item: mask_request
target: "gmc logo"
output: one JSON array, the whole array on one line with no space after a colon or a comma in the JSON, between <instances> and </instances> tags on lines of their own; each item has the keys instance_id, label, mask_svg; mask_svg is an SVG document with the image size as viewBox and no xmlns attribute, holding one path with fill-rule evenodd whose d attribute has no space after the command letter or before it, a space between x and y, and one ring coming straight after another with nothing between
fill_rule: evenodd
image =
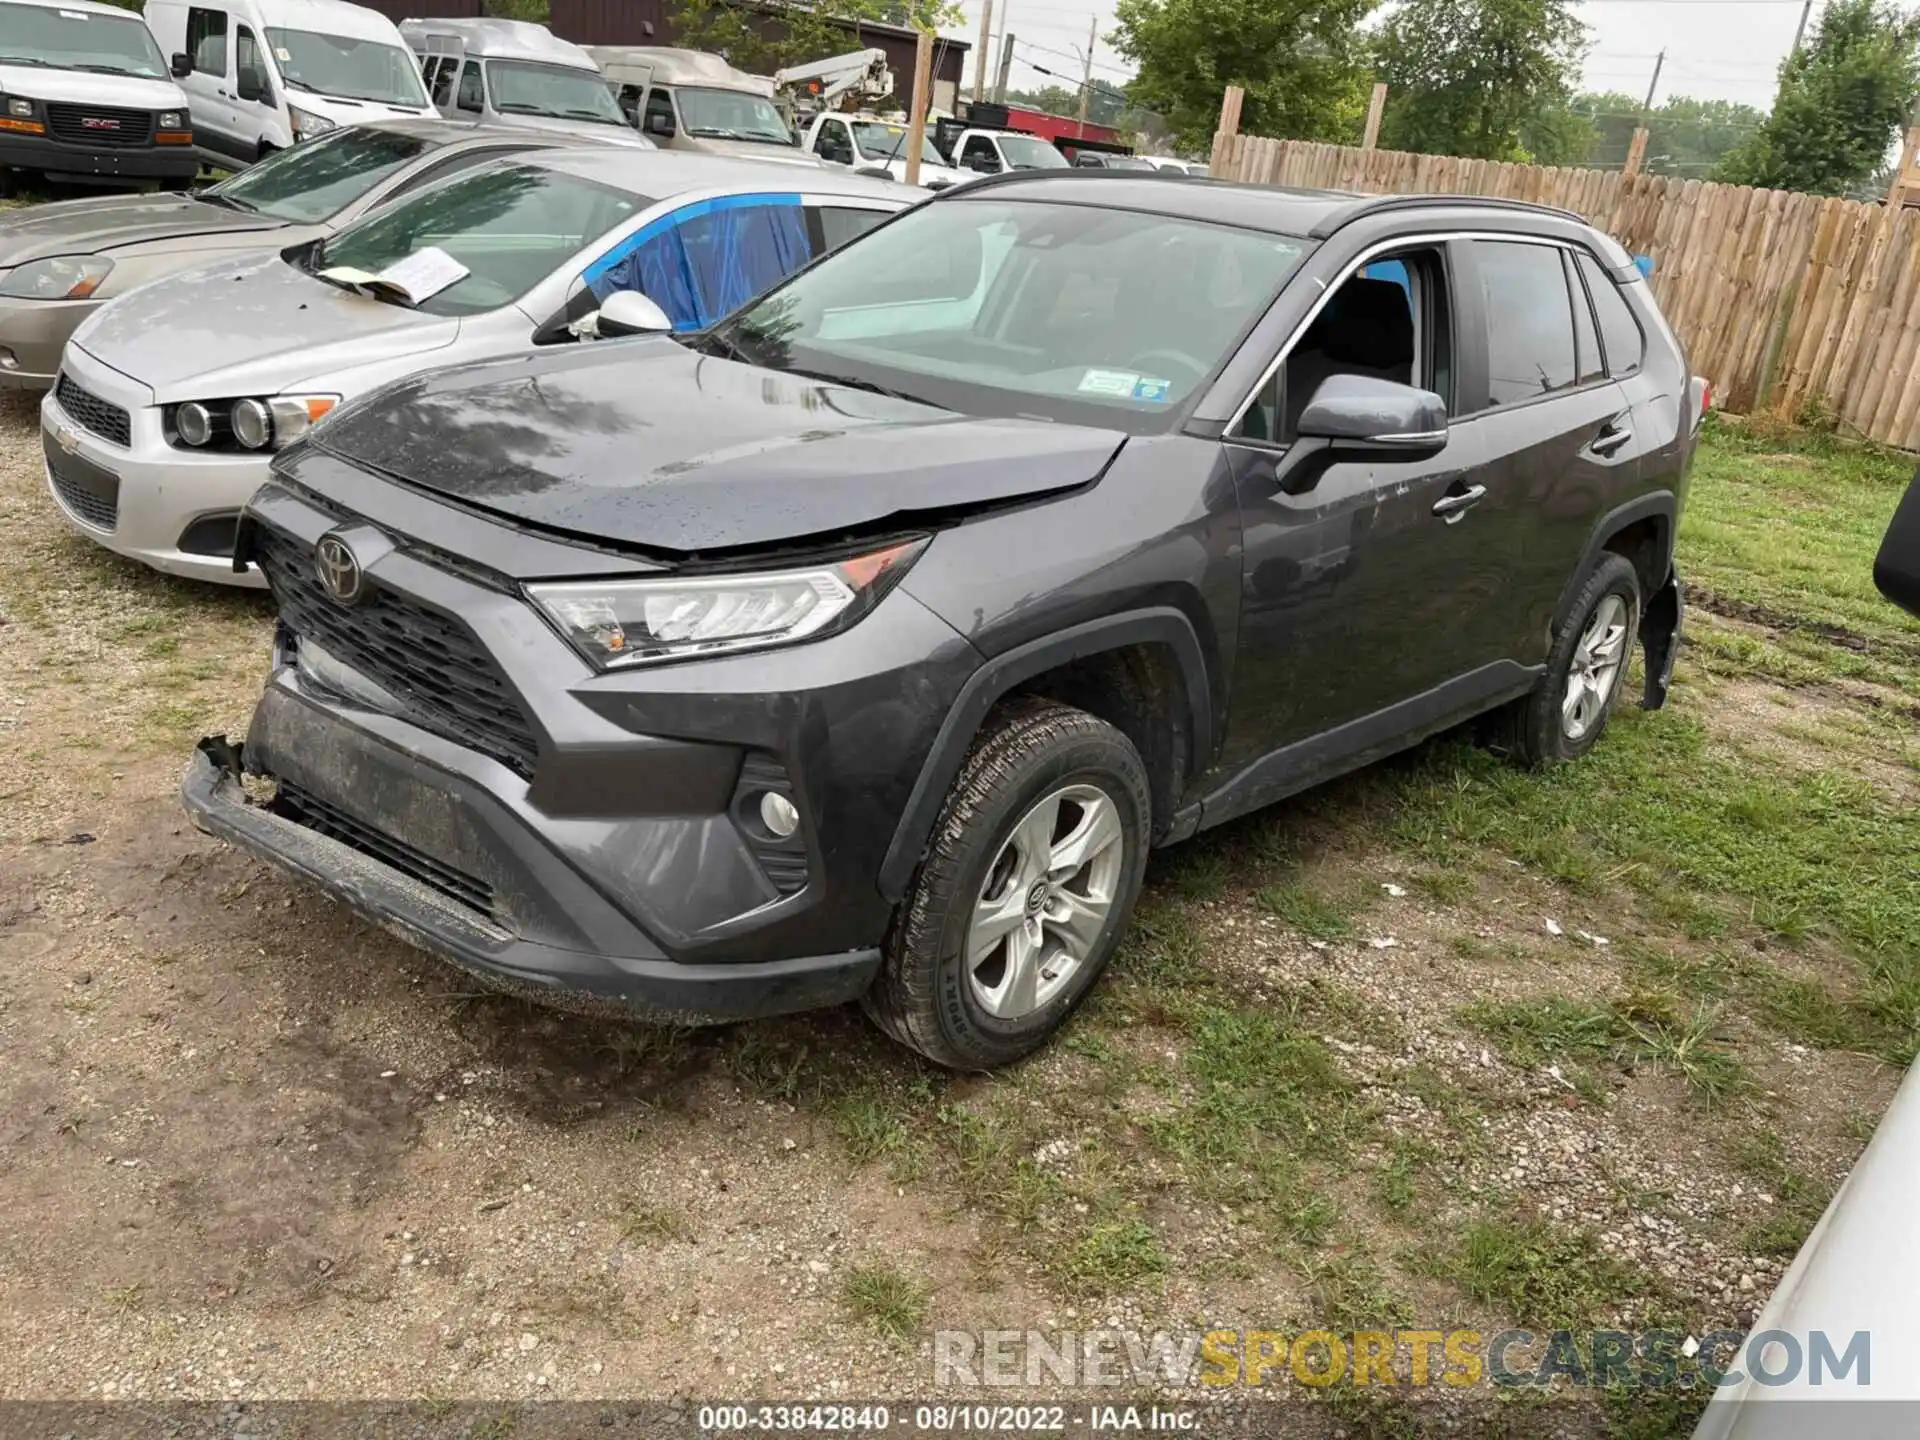
<instances>
[{"instance_id":1,"label":"gmc logo","mask_svg":"<svg viewBox=\"0 0 1920 1440\"><path fill-rule=\"evenodd\" d=\"M82 128L101 130L116 130L120 128L120 123L117 119L97 117L82 117Z\"/></svg>"}]
</instances>

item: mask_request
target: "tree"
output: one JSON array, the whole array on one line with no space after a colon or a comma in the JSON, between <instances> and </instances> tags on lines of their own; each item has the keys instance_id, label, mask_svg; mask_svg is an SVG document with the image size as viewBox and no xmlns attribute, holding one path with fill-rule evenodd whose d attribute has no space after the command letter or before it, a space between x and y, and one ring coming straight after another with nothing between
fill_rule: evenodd
<instances>
[{"instance_id":1,"label":"tree","mask_svg":"<svg viewBox=\"0 0 1920 1440\"><path fill-rule=\"evenodd\" d=\"M1090 124L1118 127L1133 113L1126 91L1096 80L1088 97L1087 117ZM1034 91L1008 91L1007 102L1066 117L1077 117L1079 109L1079 91L1059 85L1049 85Z\"/></svg>"},{"instance_id":2,"label":"tree","mask_svg":"<svg viewBox=\"0 0 1920 1440\"><path fill-rule=\"evenodd\" d=\"M1831 0L1804 46L1782 63L1774 108L1764 124L1744 143L1727 155L1713 177L1733 183L1832 195L1843 194L1872 176L1899 132L1904 115L1920 83L1920 17L1904 15L1883 0Z\"/></svg>"},{"instance_id":3,"label":"tree","mask_svg":"<svg viewBox=\"0 0 1920 1440\"><path fill-rule=\"evenodd\" d=\"M1378 0L1118 0L1112 45L1139 68L1127 91L1132 102L1160 114L1178 145L1203 152L1210 145L1225 87L1236 84L1246 90L1240 128L1250 134L1357 142L1367 103L1364 45L1356 29Z\"/></svg>"},{"instance_id":4,"label":"tree","mask_svg":"<svg viewBox=\"0 0 1920 1440\"><path fill-rule=\"evenodd\" d=\"M1705 179L1723 157L1753 134L1767 120L1764 112L1737 102L1674 96L1648 114L1649 137L1643 166L1647 172ZM1596 138L1583 160L1608 169L1623 165L1640 118L1641 99L1621 92L1582 93L1569 104L1570 112L1588 120Z\"/></svg>"},{"instance_id":5,"label":"tree","mask_svg":"<svg viewBox=\"0 0 1920 1440\"><path fill-rule=\"evenodd\" d=\"M1409 0L1383 24L1377 41L1378 77L1390 86L1380 142L1390 148L1475 158L1563 163L1592 140L1579 126L1567 124L1563 114L1585 47L1585 29L1564 0Z\"/></svg>"},{"instance_id":6,"label":"tree","mask_svg":"<svg viewBox=\"0 0 1920 1440\"><path fill-rule=\"evenodd\" d=\"M957 26L964 18L957 0L817 0L804 5L760 6L748 0L677 0L671 13L676 45L723 55L736 68L759 74L822 59L862 47L856 28L861 23L901 24L937 30L943 26ZM896 77L903 92L911 86L911 74Z\"/></svg>"}]
</instances>

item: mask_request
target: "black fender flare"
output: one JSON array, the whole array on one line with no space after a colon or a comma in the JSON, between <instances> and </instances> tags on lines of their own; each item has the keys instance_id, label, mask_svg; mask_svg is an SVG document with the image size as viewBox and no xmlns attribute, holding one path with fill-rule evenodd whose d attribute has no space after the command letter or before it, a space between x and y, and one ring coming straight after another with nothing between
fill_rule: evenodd
<instances>
[{"instance_id":1,"label":"black fender flare","mask_svg":"<svg viewBox=\"0 0 1920 1440\"><path fill-rule=\"evenodd\" d=\"M901 816L879 872L877 889L892 904L903 899L930 837L945 798L987 714L999 700L1026 679L1086 656L1140 644L1164 644L1172 650L1184 682L1191 730L1188 764L1190 772L1212 754L1213 718L1209 671L1199 638L1189 617L1176 607L1168 606L1126 612L1075 626L991 657L969 677L944 718Z\"/></svg>"},{"instance_id":2,"label":"black fender flare","mask_svg":"<svg viewBox=\"0 0 1920 1440\"><path fill-rule=\"evenodd\" d=\"M1596 564L1608 541L1627 526L1648 518L1658 518L1665 522L1665 551L1662 572L1653 579L1656 591L1670 575L1678 526L1678 500L1672 491L1661 489L1644 494L1605 513L1593 526L1578 564L1571 573L1553 614L1553 633L1557 634L1568 618L1574 600Z\"/></svg>"}]
</instances>

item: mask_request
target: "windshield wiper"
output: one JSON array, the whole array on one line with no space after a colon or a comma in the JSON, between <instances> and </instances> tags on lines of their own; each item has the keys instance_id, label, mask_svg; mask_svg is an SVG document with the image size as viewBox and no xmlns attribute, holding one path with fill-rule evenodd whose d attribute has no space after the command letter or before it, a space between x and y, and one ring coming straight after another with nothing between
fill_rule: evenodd
<instances>
[{"instance_id":1,"label":"windshield wiper","mask_svg":"<svg viewBox=\"0 0 1920 1440\"><path fill-rule=\"evenodd\" d=\"M66 68L40 58L17 56L0 56L0 64L19 65L41 68Z\"/></svg>"},{"instance_id":2,"label":"windshield wiper","mask_svg":"<svg viewBox=\"0 0 1920 1440\"><path fill-rule=\"evenodd\" d=\"M84 72L142 78L161 78L156 75L127 68L107 65L89 63L75 65L69 68Z\"/></svg>"},{"instance_id":3,"label":"windshield wiper","mask_svg":"<svg viewBox=\"0 0 1920 1440\"><path fill-rule=\"evenodd\" d=\"M192 192L192 198L210 204L234 210L243 213L256 214L261 213L257 208L245 202L211 189Z\"/></svg>"},{"instance_id":4,"label":"windshield wiper","mask_svg":"<svg viewBox=\"0 0 1920 1440\"><path fill-rule=\"evenodd\" d=\"M859 390L910 403L945 409L922 397L895 389L861 378L793 367L784 367L781 372L821 382Z\"/></svg>"}]
</instances>

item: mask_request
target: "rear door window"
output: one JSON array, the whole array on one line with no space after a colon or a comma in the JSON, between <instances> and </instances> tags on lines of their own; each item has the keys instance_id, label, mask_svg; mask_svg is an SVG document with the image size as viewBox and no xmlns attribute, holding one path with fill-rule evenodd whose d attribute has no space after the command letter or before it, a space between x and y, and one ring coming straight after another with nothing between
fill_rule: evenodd
<instances>
[{"instance_id":1,"label":"rear door window","mask_svg":"<svg viewBox=\"0 0 1920 1440\"><path fill-rule=\"evenodd\" d=\"M1559 246L1503 241L1472 241L1472 247L1479 272L1488 343L1488 402L1492 406L1515 404L1573 387L1578 373L1573 315Z\"/></svg>"}]
</instances>

